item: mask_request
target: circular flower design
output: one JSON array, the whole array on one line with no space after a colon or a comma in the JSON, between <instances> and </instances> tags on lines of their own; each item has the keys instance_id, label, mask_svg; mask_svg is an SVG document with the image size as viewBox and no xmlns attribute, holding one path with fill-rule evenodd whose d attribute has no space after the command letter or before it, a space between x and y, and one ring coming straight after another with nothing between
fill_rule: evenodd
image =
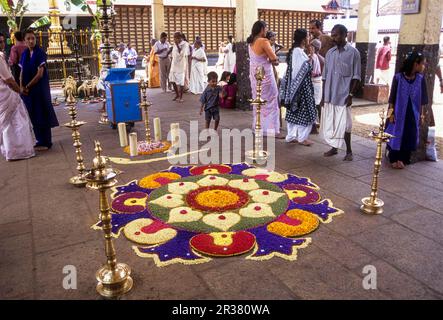
<instances>
[{"instance_id":1,"label":"circular flower design","mask_svg":"<svg viewBox=\"0 0 443 320\"><path fill-rule=\"evenodd\" d=\"M233 188L228 186L211 186L199 188L191 192L187 196L187 203L193 208L204 211L222 212L235 209L242 207L249 202L249 197L247 193L237 188Z\"/></svg>"},{"instance_id":2,"label":"circular flower design","mask_svg":"<svg viewBox=\"0 0 443 320\"><path fill-rule=\"evenodd\" d=\"M329 199L322 200L317 188L308 178L268 171L245 164L174 167L147 176L138 181L114 188L112 207L112 231L115 236L119 236L122 230L126 238L135 243L134 249L138 256L153 258L158 267L176 263L190 264L207 262L213 257L241 255L248 253L247 259L256 260L266 260L276 256L289 260L295 260L299 249L307 246L312 239L302 237L314 231L323 223L329 223L332 217L343 212L333 207ZM102 228L99 221L94 227Z\"/></svg>"},{"instance_id":3,"label":"circular flower design","mask_svg":"<svg viewBox=\"0 0 443 320\"><path fill-rule=\"evenodd\" d=\"M242 190L240 185L236 187L230 186L231 182L244 181L243 175L216 175L194 176L183 178L174 182L174 187L166 185L154 190L150 195L148 203L149 209L153 216L178 228L196 232L205 232L236 231L243 230L270 222L286 211L289 201L287 194L279 187L269 182L251 179L245 182L249 184L254 183L255 189ZM180 207L179 211L175 210Z\"/></svg>"}]
</instances>

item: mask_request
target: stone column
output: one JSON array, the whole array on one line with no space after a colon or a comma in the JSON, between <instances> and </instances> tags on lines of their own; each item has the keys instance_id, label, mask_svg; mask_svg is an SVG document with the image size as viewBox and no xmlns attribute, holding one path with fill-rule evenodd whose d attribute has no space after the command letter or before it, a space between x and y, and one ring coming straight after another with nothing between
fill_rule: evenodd
<instances>
[{"instance_id":1,"label":"stone column","mask_svg":"<svg viewBox=\"0 0 443 320\"><path fill-rule=\"evenodd\" d=\"M377 37L377 23L376 19L377 7L377 0L360 0L358 10L358 22L356 36L356 48L360 51L362 65L361 70L361 88L364 84L373 82L374 74Z\"/></svg>"},{"instance_id":2,"label":"stone column","mask_svg":"<svg viewBox=\"0 0 443 320\"><path fill-rule=\"evenodd\" d=\"M248 47L246 40L250 33L254 22L258 20L258 12L256 0L243 0L241 1L236 1L236 23L235 27L236 31L236 36L235 40L236 52L237 80L238 85L237 98L237 106L243 109L249 108L249 104L248 99L250 99L252 95L249 77L249 58Z\"/></svg>"},{"instance_id":3,"label":"stone column","mask_svg":"<svg viewBox=\"0 0 443 320\"><path fill-rule=\"evenodd\" d=\"M164 7L164 5L163 0L152 0L151 9L152 31L152 38L158 39L159 41L160 37L160 34L165 31Z\"/></svg>"},{"instance_id":4,"label":"stone column","mask_svg":"<svg viewBox=\"0 0 443 320\"><path fill-rule=\"evenodd\" d=\"M421 126L420 131L420 141L418 149L413 155L413 162L418 161L425 160L426 156L426 143L429 126L434 126L432 107L436 68L439 61L439 47L440 31L442 23L443 7L443 2L440 0L421 0L420 8L420 12L416 14L403 14L401 18L399 41L397 48L396 73L400 70L402 63L406 57L408 52L415 51L422 52L427 60L426 70L424 75L426 80L429 103L427 106L428 117L426 118L425 125Z\"/></svg>"}]
</instances>

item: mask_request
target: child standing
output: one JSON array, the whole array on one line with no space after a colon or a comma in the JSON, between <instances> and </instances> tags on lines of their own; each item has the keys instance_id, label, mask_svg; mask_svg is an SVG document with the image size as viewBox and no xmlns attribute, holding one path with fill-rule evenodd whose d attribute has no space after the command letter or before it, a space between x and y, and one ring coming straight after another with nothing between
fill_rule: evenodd
<instances>
[{"instance_id":1,"label":"child standing","mask_svg":"<svg viewBox=\"0 0 443 320\"><path fill-rule=\"evenodd\" d=\"M395 75L392 83L389 101L388 118L386 132L395 136L388 141L389 159L393 168L398 169L403 169L405 165L410 163L411 152L416 150L419 140L419 129L420 125L424 120L425 107L428 103L428 99L425 79L422 74L425 68L425 58L421 53L413 52L407 56L399 73Z\"/></svg>"},{"instance_id":2,"label":"child standing","mask_svg":"<svg viewBox=\"0 0 443 320\"><path fill-rule=\"evenodd\" d=\"M200 116L205 110L206 129L209 129L211 120L214 119L215 123L214 129L217 131L220 119L219 110L219 101L221 94L222 88L217 85L218 77L217 72L209 72L207 76L208 76L208 85L204 91L200 98L201 105Z\"/></svg>"}]
</instances>

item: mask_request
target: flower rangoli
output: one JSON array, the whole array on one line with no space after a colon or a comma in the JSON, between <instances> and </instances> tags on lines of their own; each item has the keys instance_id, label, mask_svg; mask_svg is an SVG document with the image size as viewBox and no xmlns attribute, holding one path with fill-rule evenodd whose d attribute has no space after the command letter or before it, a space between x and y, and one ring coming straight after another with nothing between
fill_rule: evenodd
<instances>
[{"instance_id":1,"label":"flower rangoli","mask_svg":"<svg viewBox=\"0 0 443 320\"><path fill-rule=\"evenodd\" d=\"M333 216L343 212L333 207L330 200L322 200L317 186L308 179L289 174L271 172L244 164L222 165L175 167L143 177L138 181L114 188L111 205L112 215L113 234L116 238L123 232L126 238L136 244L133 248L140 257L152 257L159 267L175 263L187 264L208 262L214 257L248 254L246 258L254 260L265 260L277 256L290 260L296 260L297 249L305 247L310 243L311 239L304 236L314 231L323 223L329 223ZM102 228L99 221L94 227Z\"/></svg>"}]
</instances>

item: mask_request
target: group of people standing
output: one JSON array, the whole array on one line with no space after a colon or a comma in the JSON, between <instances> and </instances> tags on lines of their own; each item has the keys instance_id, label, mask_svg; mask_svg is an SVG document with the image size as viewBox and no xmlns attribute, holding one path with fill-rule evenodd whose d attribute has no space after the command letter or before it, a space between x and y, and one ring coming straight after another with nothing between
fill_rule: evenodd
<instances>
[{"instance_id":1,"label":"group of people standing","mask_svg":"<svg viewBox=\"0 0 443 320\"><path fill-rule=\"evenodd\" d=\"M263 98L268 101L262 111L263 116L262 127L265 133L273 135L279 139L286 138L287 143L298 143L308 147L313 143L308 139L311 132L316 133L317 129L316 121L320 121L320 132L324 139L332 148L324 156L332 156L338 153L338 149L346 142L347 150L345 160L352 160L352 150L350 144L350 133L352 126L352 119L350 109L352 98L359 80L361 64L359 52L346 42L347 31L345 27L341 25L335 26L330 37L321 33L321 23L317 20L312 20L310 24L311 39L307 30L301 28L294 31L292 45L287 55L287 67L286 72L278 88L273 66L279 65L279 61L271 45L271 41L266 37L267 27L265 21L257 21L252 28L251 36L246 40L249 44L251 87L255 88L255 71L257 67L264 67L266 77L262 84ZM280 106L286 106L287 137L280 134ZM255 99L255 89L252 94Z\"/></svg>"},{"instance_id":2,"label":"group of people standing","mask_svg":"<svg viewBox=\"0 0 443 320\"><path fill-rule=\"evenodd\" d=\"M313 19L308 30L300 28L294 31L292 44L287 56L287 69L282 80L275 74L279 60L276 54L281 48L276 41L276 34L268 31L265 21L254 22L248 43L252 97L256 99L256 69L264 68L265 78L262 83L262 98L268 102L262 108L262 128L265 135L272 135L289 143L298 143L305 146L313 145L308 136L320 129L320 135L331 148L324 153L325 157L337 155L340 148L346 147L345 161L353 161L351 142L352 118L351 107L361 79L361 60L359 51L347 42L347 28L339 24L334 26L329 37L321 32L321 22ZM5 53L5 37L0 34L0 150L8 161L33 157L36 149L46 150L52 147L51 128L58 126L58 121L52 106L45 52L37 45L34 31L15 34L15 45L11 48L9 58ZM235 46L232 37L219 53L223 54L223 71L220 81L217 72L207 73L207 58L201 38L197 37L191 46L182 32L175 32L172 45L167 40L167 33L162 33L159 41L152 41L152 49L149 58L149 87L161 87L165 93L171 86L175 94L174 101L183 102L183 92L188 89L195 94L201 94L201 112L205 111L206 127L213 118L216 129L220 119L218 110L220 106L230 108L235 107L236 84ZM402 169L409 163L411 154L417 147L419 138L419 128L426 116L425 112L428 99L425 79L423 75L426 59L420 52L411 52L407 56L399 73L394 76L391 87L386 131L394 135L388 144L389 158L393 168ZM116 67L136 68L137 51L129 45L119 45L111 54ZM390 59L389 39L384 38L384 46L377 53L377 66L385 71ZM287 135L280 135L280 106L286 106Z\"/></svg>"},{"instance_id":3,"label":"group of people standing","mask_svg":"<svg viewBox=\"0 0 443 320\"><path fill-rule=\"evenodd\" d=\"M23 35L20 31L15 33L15 45L11 48L9 58L0 49L0 147L2 155L8 160L26 159L35 156L35 150L49 150L52 146L51 128L59 125L52 103L48 75L46 67L46 54L42 48L37 45L35 33L31 30L27 30Z\"/></svg>"},{"instance_id":4,"label":"group of people standing","mask_svg":"<svg viewBox=\"0 0 443 320\"><path fill-rule=\"evenodd\" d=\"M279 139L286 138L286 142L309 146L313 144L308 138L311 133L317 133L317 120L319 123L320 135L331 148L323 154L326 158L337 155L339 149L345 146L346 150L344 161L353 161L351 142L352 118L351 108L361 80L361 59L359 51L347 42L347 28L339 24L335 25L329 36L322 33L320 20L312 20L310 24L310 38L307 30L301 28L294 31L292 45L287 55L287 68L279 87L275 75L275 68L279 62L267 33L267 27L265 21L257 21L253 26L251 34L247 41L249 45L250 67L250 78L253 98L257 97L254 87L256 86L255 74L257 67L264 67L265 79L262 83L262 96L268 103L262 107L262 128L265 134L274 136ZM404 61L402 69L393 79L389 103L389 118L386 125L386 131L395 135L388 144L389 158L393 168L402 169L408 164L412 152L417 148L419 135L419 126L424 117L425 106L428 102L426 87L423 75L426 60L421 53L411 52ZM385 39L385 47L379 50L377 65L386 70L385 64L390 61L389 39ZM286 107L287 137L280 135L279 112L280 106ZM255 123L255 109L253 127Z\"/></svg>"},{"instance_id":5,"label":"group of people standing","mask_svg":"<svg viewBox=\"0 0 443 320\"><path fill-rule=\"evenodd\" d=\"M146 67L146 73L149 80L149 87L154 88L160 87L166 93L168 89L176 93L172 101L183 102L183 93L189 90L192 94L202 94L207 85L208 64L208 60L201 37L197 36L192 46L187 40L185 35L181 32L175 32L173 36L173 42L169 44L167 35L164 31L160 36L160 40L153 39L151 43L152 48L149 55L145 55L144 59ZM235 45L233 41L233 37L229 35L227 44L223 44L220 54L222 65L221 72L225 71L230 73L234 73L235 63Z\"/></svg>"},{"instance_id":6,"label":"group of people standing","mask_svg":"<svg viewBox=\"0 0 443 320\"><path fill-rule=\"evenodd\" d=\"M174 33L172 44L168 42L168 36L164 31L160 36L160 40L152 39L151 44L151 50L149 55L145 55L144 59L146 66L146 74L150 88L156 88L160 87L164 93L171 89L175 94L173 101L183 102L183 93L188 90L195 94L201 94L205 89L207 70L207 58L204 50L204 46L200 37L196 37L195 41L192 46L187 40L183 33L179 32Z\"/></svg>"},{"instance_id":7,"label":"group of people standing","mask_svg":"<svg viewBox=\"0 0 443 320\"><path fill-rule=\"evenodd\" d=\"M120 43L115 49L111 51L111 58L113 62L113 66L116 68L129 68L134 70L131 73L131 77L134 78L135 76L135 70L136 70L138 54L135 48L133 48L131 42L126 45Z\"/></svg>"}]
</instances>

